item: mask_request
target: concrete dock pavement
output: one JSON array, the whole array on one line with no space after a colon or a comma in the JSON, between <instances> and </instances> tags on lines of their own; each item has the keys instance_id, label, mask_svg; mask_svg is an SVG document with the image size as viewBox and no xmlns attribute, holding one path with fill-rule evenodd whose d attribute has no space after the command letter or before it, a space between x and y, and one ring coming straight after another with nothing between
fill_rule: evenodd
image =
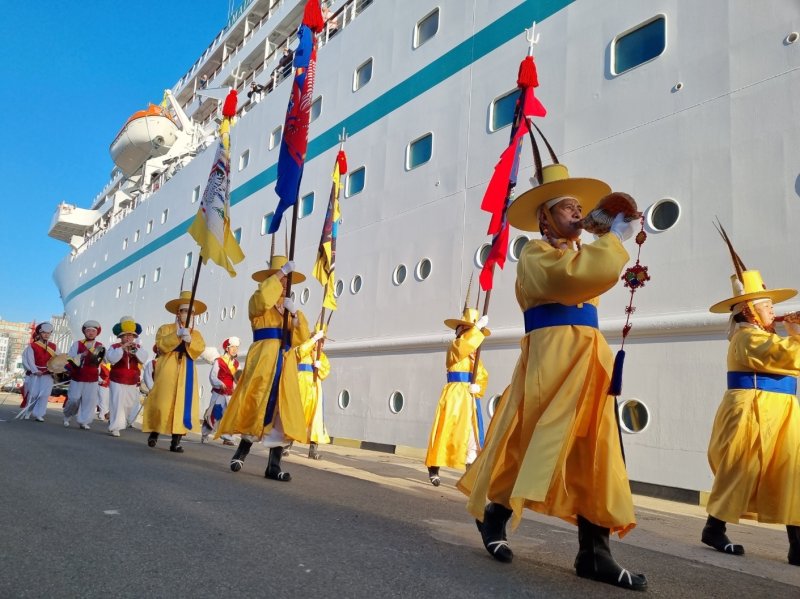
<instances>
[{"instance_id":1,"label":"concrete dock pavement","mask_svg":"<svg viewBox=\"0 0 800 599\"><path fill-rule=\"evenodd\" d=\"M20 396L0 397L0 553L4 570L0 578L0 597L305 597L633 597L632 593L578 578L571 569L578 543L574 526L528 512L519 528L509 535L516 559L509 565L494 562L484 549L461 494L453 487L459 473L443 469L443 486L433 488L419 459L338 446L324 446L322 461L307 460L305 446L294 446L284 466L294 477L289 484L264 479L267 451L256 445L240 473L233 474L227 466L234 449L217 443L201 445L196 434L186 438L186 454L170 454L165 436L154 450L146 447L146 434L130 429L113 439L99 421L88 431L63 427L59 408L51 405L45 423L13 420ZM638 527L624 539L611 544L619 563L648 576L650 597L800 597L800 569L786 564L787 540L784 528L747 523L728 527L732 538L746 547L746 557L726 556L698 542L706 513L700 507L636 496Z\"/></svg>"}]
</instances>

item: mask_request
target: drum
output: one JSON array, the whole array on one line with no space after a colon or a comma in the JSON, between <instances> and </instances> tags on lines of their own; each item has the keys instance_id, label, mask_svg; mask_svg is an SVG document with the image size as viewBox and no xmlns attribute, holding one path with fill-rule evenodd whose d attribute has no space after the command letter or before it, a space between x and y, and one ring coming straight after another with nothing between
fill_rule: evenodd
<instances>
[{"instance_id":1,"label":"drum","mask_svg":"<svg viewBox=\"0 0 800 599\"><path fill-rule=\"evenodd\" d=\"M52 374L55 382L63 382L70 379L70 375L68 369L68 364L70 364L70 356L67 354L56 354L48 361L47 366L48 371Z\"/></svg>"},{"instance_id":2,"label":"drum","mask_svg":"<svg viewBox=\"0 0 800 599\"><path fill-rule=\"evenodd\" d=\"M608 232L616 216L620 213L625 214L625 220L629 222L641 218L641 214L638 210L635 200L630 195L620 192L613 192L601 199L596 208L589 213L581 222L583 229L598 236Z\"/></svg>"}]
</instances>

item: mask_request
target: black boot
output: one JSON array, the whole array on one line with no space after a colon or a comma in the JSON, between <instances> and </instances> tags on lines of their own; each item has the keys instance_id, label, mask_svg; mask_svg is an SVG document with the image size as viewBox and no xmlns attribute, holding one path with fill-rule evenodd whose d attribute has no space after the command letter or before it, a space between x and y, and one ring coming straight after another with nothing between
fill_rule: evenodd
<instances>
[{"instance_id":1,"label":"black boot","mask_svg":"<svg viewBox=\"0 0 800 599\"><path fill-rule=\"evenodd\" d=\"M436 487L440 486L441 480L439 474L439 467L437 466L428 467L429 479L432 485Z\"/></svg>"},{"instance_id":2,"label":"black boot","mask_svg":"<svg viewBox=\"0 0 800 599\"><path fill-rule=\"evenodd\" d=\"M609 544L609 529L594 524L581 516L578 517L579 550L574 565L578 576L591 579L627 589L634 590L647 590L647 578L642 574L634 574L623 568L616 562L611 554Z\"/></svg>"},{"instance_id":3,"label":"black boot","mask_svg":"<svg viewBox=\"0 0 800 599\"><path fill-rule=\"evenodd\" d=\"M287 472L281 471L280 464L283 452L283 447L278 446L270 449L268 466L265 472L265 478L287 482L291 480L291 475Z\"/></svg>"},{"instance_id":4,"label":"black boot","mask_svg":"<svg viewBox=\"0 0 800 599\"><path fill-rule=\"evenodd\" d=\"M483 523L476 519L476 524L481 534L482 540L486 549L496 560L507 563L511 562L513 558L513 553L507 542L506 529L506 525L513 511L500 504L491 502L485 508Z\"/></svg>"},{"instance_id":5,"label":"black boot","mask_svg":"<svg viewBox=\"0 0 800 599\"><path fill-rule=\"evenodd\" d=\"M310 442L308 457L311 459L316 460L321 460L321 455L318 451L318 444L314 442Z\"/></svg>"},{"instance_id":6,"label":"black boot","mask_svg":"<svg viewBox=\"0 0 800 599\"><path fill-rule=\"evenodd\" d=\"M159 432L151 432L148 437L148 439L147 443L148 447L155 447L159 436Z\"/></svg>"},{"instance_id":7,"label":"black boot","mask_svg":"<svg viewBox=\"0 0 800 599\"><path fill-rule=\"evenodd\" d=\"M170 448L169 447L170 452L183 453L184 450L180 443L181 439L182 439L182 435L178 434L173 434L172 437Z\"/></svg>"},{"instance_id":8,"label":"black boot","mask_svg":"<svg viewBox=\"0 0 800 599\"><path fill-rule=\"evenodd\" d=\"M252 442L242 438L237 449L231 459L230 463L230 467L233 472L237 472L240 471L247 456L252 446Z\"/></svg>"},{"instance_id":9,"label":"black boot","mask_svg":"<svg viewBox=\"0 0 800 599\"><path fill-rule=\"evenodd\" d=\"M726 534L726 522L709 515L705 526L702 532L701 541L705 544L712 547L721 552L734 555L744 555L745 551L742 545L734 544L729 539Z\"/></svg>"},{"instance_id":10,"label":"black boot","mask_svg":"<svg viewBox=\"0 0 800 599\"><path fill-rule=\"evenodd\" d=\"M788 561L790 565L800 566L800 526L788 525L786 527L789 540L789 544Z\"/></svg>"}]
</instances>

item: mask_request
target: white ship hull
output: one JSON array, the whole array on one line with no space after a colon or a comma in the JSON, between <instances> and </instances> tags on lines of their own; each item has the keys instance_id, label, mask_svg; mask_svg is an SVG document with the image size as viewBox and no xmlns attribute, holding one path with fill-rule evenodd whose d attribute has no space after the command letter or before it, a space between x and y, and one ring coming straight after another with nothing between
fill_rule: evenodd
<instances>
[{"instance_id":1,"label":"white ship hull","mask_svg":"<svg viewBox=\"0 0 800 599\"><path fill-rule=\"evenodd\" d=\"M646 205L671 197L682 207L680 221L666 232L651 234L641 256L653 278L636 296L622 398L639 398L650 407L652 422L644 433L624 437L631 480L698 493L712 486L705 453L715 411L725 388L726 320L709 314L707 307L729 293L730 260L711 223L716 216L725 224L746 264L760 269L769 285L792 286L800 279L794 231L800 230L800 154L796 96L800 90L800 44L783 41L800 27L800 6L790 0L772 3L768 12L747 1L608 0L548 1L376 0L319 51L315 94L324 98L321 116L311 125L309 151L300 195L315 192L314 212L298 223L296 263L308 275L316 255L339 133L344 125L350 136L346 145L350 169L366 166L365 190L343 201L336 271L345 284L326 347L334 370L325 384L325 416L330 435L393 445L424 447L444 376L444 349L451 336L442 319L458 315L478 248L487 241L488 215L478 207L497 158L508 143L508 128L489 133L489 107L493 99L514 88L518 65L526 50L523 31L535 19L541 39L535 51L540 83L537 94L549 111L539 123L573 176L597 176ZM197 246L185 232L197 209L192 190L205 185L214 151L205 151L93 244L60 264L54 274L75 334L85 319L98 319L107 331L123 314L133 314L145 327L144 344L151 344L157 326L170 320L162 305L177 294L187 252L197 259ZM251 338L246 304L254 286L248 274L265 266L270 238L261 234L262 218L276 207L274 183L278 149L269 149L270 133L283 123L291 82L285 81L240 119L232 134L233 228L241 227L245 258L234 280L213 264L203 270L197 295L211 307L199 327L208 343L218 344L230 335ZM511 260L496 276L490 316L493 333L482 355L490 374L489 396L501 393L510 380L524 328L513 290L516 264ZM667 16L667 51L650 62L617 77L608 68L613 37L659 14ZM628 295L620 283L600 304L601 326L613 347L618 344ZM410 172L404 168L407 143L432 131L433 158ZM412 50L413 27L436 6L442 10L438 34L424 45ZM295 289L310 320L317 316L323 291L312 277ZM353 71L371 56L373 80L353 93ZM519 188L526 189L532 162L526 145ZM423 282L413 275L421 259L431 260L432 272ZM407 266L408 278L397 286L391 276L399 264ZM405 401L397 415L390 408L390 397L399 390ZM346 410L336 404L342 390L350 392ZM363 286L356 295L348 290L356 274ZM237 171L243 152L249 151L249 165Z\"/></svg>"}]
</instances>

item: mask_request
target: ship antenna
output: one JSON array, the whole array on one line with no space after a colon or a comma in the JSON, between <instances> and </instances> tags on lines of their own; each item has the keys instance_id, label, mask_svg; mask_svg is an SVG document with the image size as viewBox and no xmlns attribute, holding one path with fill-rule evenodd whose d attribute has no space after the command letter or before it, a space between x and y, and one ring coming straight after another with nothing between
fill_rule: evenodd
<instances>
[{"instance_id":1,"label":"ship antenna","mask_svg":"<svg viewBox=\"0 0 800 599\"><path fill-rule=\"evenodd\" d=\"M717 221L713 224L725 242L729 250L737 276L740 282L743 282L743 270L748 270L734 249L731 241L720 221L718 217L716 217Z\"/></svg>"},{"instance_id":2,"label":"ship antenna","mask_svg":"<svg viewBox=\"0 0 800 599\"><path fill-rule=\"evenodd\" d=\"M467 308L468 308L469 300L471 292L471 288L473 280L474 273L475 272L471 273L465 298L464 305L462 312L466 312Z\"/></svg>"}]
</instances>

